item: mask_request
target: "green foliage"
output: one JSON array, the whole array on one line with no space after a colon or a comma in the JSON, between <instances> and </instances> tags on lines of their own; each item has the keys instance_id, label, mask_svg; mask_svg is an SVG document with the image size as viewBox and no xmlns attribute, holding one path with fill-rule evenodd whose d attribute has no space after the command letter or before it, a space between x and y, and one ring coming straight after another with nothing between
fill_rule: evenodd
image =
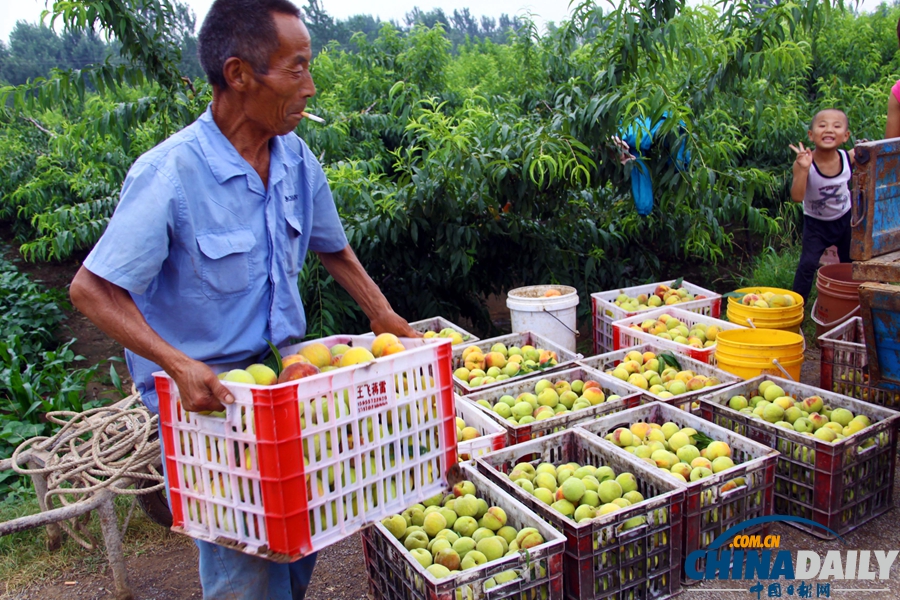
<instances>
[{"instance_id":1,"label":"green foliage","mask_svg":"<svg viewBox=\"0 0 900 600\"><path fill-rule=\"evenodd\" d=\"M766 247L762 252L753 259L749 272L739 278L740 287L760 286L791 290L794 277L800 257L801 246L797 244L776 250L771 246Z\"/></svg>"},{"instance_id":2,"label":"green foliage","mask_svg":"<svg viewBox=\"0 0 900 600\"><path fill-rule=\"evenodd\" d=\"M299 277L298 283L304 308L306 313L307 326L306 339L315 339L340 334L361 334L369 330L365 316L347 292L334 282L316 255L311 253L307 258L304 268Z\"/></svg>"},{"instance_id":3,"label":"green foliage","mask_svg":"<svg viewBox=\"0 0 900 600\"><path fill-rule=\"evenodd\" d=\"M32 282L7 261L0 261L0 459L8 458L16 446L29 437L48 434L54 428L42 417L47 411L68 410L81 411L93 406L84 400L84 393L88 384L97 377L101 364L82 369L75 366L85 357L75 355L71 348L75 339L58 346L53 335L64 316L61 307L64 301L60 292L49 292ZM13 472L5 472L0 475L0 499L6 494L17 479Z\"/></svg>"},{"instance_id":4,"label":"green foliage","mask_svg":"<svg viewBox=\"0 0 900 600\"><path fill-rule=\"evenodd\" d=\"M587 0L572 7L572 18L541 35L530 21L508 22L503 36L456 36L480 28L468 14L414 13L407 28L361 20L359 33L323 49L313 64L318 92L309 105L328 125L302 122L298 130L325 167L352 246L396 308L407 318L466 316L489 330L483 298L515 285L555 281L576 285L586 312L590 292L671 277L672 264L717 264L767 245L780 246L798 238L799 210L786 203L791 159L787 145L804 139L809 118L822 106L846 109L855 136L876 139L884 129L884 100L899 64L894 28L900 9L883 7L871 15L852 15L836 3L808 0L771 4L723 0L712 6L691 6L681 0L621 0L607 12ZM24 252L31 259L60 258L94 243L113 209L124 172L138 154L199 114L209 97L208 87L190 87L180 78L178 13L167 0L148 0L143 11L106 12L110 0L56 1L51 11L74 31L90 26L118 38L128 62L68 73L5 92L16 101L0 146L0 164L11 167L12 178L0 184L0 218L12 218ZM312 334L366 330L365 320L313 259L300 279ZM648 218L636 214L630 189L636 163L620 163L613 139L632 124L665 119L642 160L652 179L656 207ZM313 1L307 9L312 31L336 31L337 24ZM679 148L691 153L689 164L675 160Z\"/></svg>"}]
</instances>

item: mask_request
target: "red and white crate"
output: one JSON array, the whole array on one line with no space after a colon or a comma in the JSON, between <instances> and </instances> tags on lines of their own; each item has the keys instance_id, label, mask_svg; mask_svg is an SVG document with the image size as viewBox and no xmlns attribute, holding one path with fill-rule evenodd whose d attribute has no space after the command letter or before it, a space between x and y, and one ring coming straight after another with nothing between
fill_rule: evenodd
<instances>
[{"instance_id":1,"label":"red and white crate","mask_svg":"<svg viewBox=\"0 0 900 600\"><path fill-rule=\"evenodd\" d=\"M868 357L862 317L854 317L817 338L821 351L820 388L895 410L900 409L900 393L874 385L870 382L868 370Z\"/></svg>"},{"instance_id":2,"label":"red and white crate","mask_svg":"<svg viewBox=\"0 0 900 600\"><path fill-rule=\"evenodd\" d=\"M746 329L742 326L671 306L650 311L646 311L633 316L616 321L612 323L613 333L613 346L614 350L647 343L685 355L704 363L715 365L715 353L716 345L703 348L696 348L659 337L653 334L631 328L632 325L640 325L644 320L657 319L664 313L676 318L690 328L699 323L718 326L721 330Z\"/></svg>"},{"instance_id":3,"label":"red and white crate","mask_svg":"<svg viewBox=\"0 0 900 600\"><path fill-rule=\"evenodd\" d=\"M615 449L578 426L570 429L512 446L477 458L474 466L490 480L565 535L564 576L565 598L569 600L667 599L681 592L683 510L686 486L632 455ZM613 512L576 523L511 481L508 475L519 462L560 464L574 461L580 465L609 466L617 473L630 472L636 477L639 491L645 500ZM643 524L631 529L625 524L632 518L642 518Z\"/></svg>"},{"instance_id":4,"label":"red and white crate","mask_svg":"<svg viewBox=\"0 0 900 600\"><path fill-rule=\"evenodd\" d=\"M471 403L462 401L457 396L456 401L456 414L465 421L467 425L473 427L479 431L481 435L474 439L465 441L459 440L457 445L459 461L467 461L487 453L504 448L506 444L506 430Z\"/></svg>"},{"instance_id":5,"label":"red and white crate","mask_svg":"<svg viewBox=\"0 0 900 600\"><path fill-rule=\"evenodd\" d=\"M645 314L647 310L636 312L625 310L613 303L620 294L625 294L632 297L642 294L651 295L659 285L666 285L671 287L679 280L672 280L655 283L635 286L614 290L591 293L592 307L594 353L599 354L613 350L612 322L632 316ZM679 303L675 306L682 309L716 318L720 317L721 305L721 295L683 280L680 285L693 295L702 295L706 298Z\"/></svg>"},{"instance_id":6,"label":"red and white crate","mask_svg":"<svg viewBox=\"0 0 900 600\"><path fill-rule=\"evenodd\" d=\"M638 405L641 399L638 389L588 368L577 367L555 372L541 374L520 381L478 392L459 398L458 406L467 405L492 420L503 429L506 440L506 447L571 428L581 422ZM491 409L476 403L480 400L485 400L493 406L503 396L507 394L516 397L525 392L534 392L534 386L542 379L546 379L554 383L564 379L570 383L575 380L594 380L600 383L605 396L620 395L620 399L602 402L590 407L558 414L552 417L520 425L509 422Z\"/></svg>"},{"instance_id":7,"label":"red and white crate","mask_svg":"<svg viewBox=\"0 0 900 600\"><path fill-rule=\"evenodd\" d=\"M460 467L461 476L475 485L477 497L482 498L491 506L498 506L506 512L509 525L519 530L525 527L533 527L544 537L544 543L522 551L437 579L411 556L410 552L380 522L362 532L362 538L368 576L369 597L375 600L515 600L526 598L556 600L563 600L563 556L565 537L527 507L478 471L471 462ZM514 569L519 577L485 589L485 585L493 576Z\"/></svg>"},{"instance_id":8,"label":"red and white crate","mask_svg":"<svg viewBox=\"0 0 900 600\"><path fill-rule=\"evenodd\" d=\"M832 531L841 536L893 508L893 493L900 413L883 407L859 401L852 398L789 380L770 376L759 376L700 397L700 417L779 451L775 475L775 514L803 517L831 530L794 521L787 523L823 539L833 539ZM785 394L797 400L814 395L821 397L826 405L832 408L846 408L856 415L863 414L870 418L872 425L841 440L830 442L781 427L730 408L729 401L735 394L750 397L757 391L760 383L767 379L781 387Z\"/></svg>"},{"instance_id":9,"label":"red and white crate","mask_svg":"<svg viewBox=\"0 0 900 600\"><path fill-rule=\"evenodd\" d=\"M637 422L662 424L668 422L676 423L681 428L689 427L717 441L726 442L731 450L735 466L697 481L688 481L682 514L684 519L682 557L686 559L695 551L708 549L715 539L734 526L754 518L772 515L774 502L775 468L779 453L770 447L753 441L674 406L656 401L639 407L600 417L594 421L582 423L577 426L599 437L598 441L611 447L615 451L628 452L605 439L606 435L621 427L628 429ZM760 534L764 537L768 532L769 524L757 524L744 531L745 534ZM707 560L703 557L697 570L704 571ZM726 545L713 552L718 555L729 550ZM685 583L695 582L683 572L682 577Z\"/></svg>"},{"instance_id":10,"label":"red and white crate","mask_svg":"<svg viewBox=\"0 0 900 600\"><path fill-rule=\"evenodd\" d=\"M494 382L476 387L472 387L466 382L454 376L453 379L456 386L463 395L490 389L537 375L555 371L572 366L575 360L583 356L580 354L571 352L548 338L532 332L520 332L477 341L478 342L456 345L453 349L453 370L463 366L462 354L465 348L474 345L478 347L485 353L489 352L491 347L497 343L502 343L508 347L528 345L538 348L555 352L557 356L557 365L545 369L517 375L508 379Z\"/></svg>"},{"instance_id":11,"label":"red and white crate","mask_svg":"<svg viewBox=\"0 0 900 600\"><path fill-rule=\"evenodd\" d=\"M293 561L342 539L388 515L435 495L447 487L446 472L457 463L455 405L450 368L451 340L402 339L407 351L270 387L223 381L235 397L223 418L184 411L175 382L163 372L155 373L168 479L168 491L175 531L279 562ZM372 338L335 336L319 340L329 346L339 343L368 346ZM282 354L294 353L302 344L282 349Z\"/></svg>"},{"instance_id":12,"label":"red and white crate","mask_svg":"<svg viewBox=\"0 0 900 600\"><path fill-rule=\"evenodd\" d=\"M690 370L696 375L703 375L707 377L714 377L720 382L716 385L702 388L667 398L663 398L653 393L616 378L606 372L621 363L625 356L631 351L660 353L670 351L651 344L641 345L624 348L597 356L583 358L576 361L577 365L600 371L603 377L619 383L627 388L641 393L644 400L648 402L656 401L675 406L690 411L698 399L714 390L729 386L743 380L739 377L710 365L683 355L675 356L682 370Z\"/></svg>"},{"instance_id":13,"label":"red and white crate","mask_svg":"<svg viewBox=\"0 0 900 600\"><path fill-rule=\"evenodd\" d=\"M423 333L428 331L439 332L444 329L448 328L456 331L462 335L463 339L463 343L471 343L481 340L478 337L456 324L440 316L408 323L410 327L416 331ZM370 336L375 336L374 332L369 332L363 335Z\"/></svg>"}]
</instances>

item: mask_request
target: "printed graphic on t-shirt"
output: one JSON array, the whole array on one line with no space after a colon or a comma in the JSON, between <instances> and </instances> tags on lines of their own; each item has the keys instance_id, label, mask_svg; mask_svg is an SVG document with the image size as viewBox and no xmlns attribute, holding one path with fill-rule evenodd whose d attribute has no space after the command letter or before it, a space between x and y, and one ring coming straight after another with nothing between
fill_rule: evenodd
<instances>
[{"instance_id":1,"label":"printed graphic on t-shirt","mask_svg":"<svg viewBox=\"0 0 900 600\"><path fill-rule=\"evenodd\" d=\"M841 207L844 201L844 192L847 187L843 184L839 185L827 185L819 188L820 193L819 198L810 200L808 204L808 208L813 215L823 216L831 204L832 209Z\"/></svg>"}]
</instances>

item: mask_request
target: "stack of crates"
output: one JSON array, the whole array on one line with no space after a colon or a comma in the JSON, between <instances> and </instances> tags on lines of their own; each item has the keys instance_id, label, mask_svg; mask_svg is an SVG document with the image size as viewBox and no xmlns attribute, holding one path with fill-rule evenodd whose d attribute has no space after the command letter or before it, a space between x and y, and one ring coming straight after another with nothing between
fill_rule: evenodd
<instances>
[{"instance_id":1,"label":"stack of crates","mask_svg":"<svg viewBox=\"0 0 900 600\"><path fill-rule=\"evenodd\" d=\"M679 280L672 280L663 282L641 285L614 290L593 293L591 297L592 303L593 339L594 354L600 354L614 350L613 341L612 322L625 318L642 314L642 312L633 312L623 309L614 303L619 294L625 294L631 297L636 297L642 294L648 295L653 294L660 284L673 288ZM693 295L705 297L691 301L674 304L679 308L716 318L720 317L721 303L721 295L686 281L681 281L680 285Z\"/></svg>"}]
</instances>

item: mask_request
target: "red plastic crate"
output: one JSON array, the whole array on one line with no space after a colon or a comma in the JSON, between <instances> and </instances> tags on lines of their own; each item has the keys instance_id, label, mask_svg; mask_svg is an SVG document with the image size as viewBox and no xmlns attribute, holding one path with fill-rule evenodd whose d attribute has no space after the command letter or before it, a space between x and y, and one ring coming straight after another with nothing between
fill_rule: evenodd
<instances>
[{"instance_id":1,"label":"red plastic crate","mask_svg":"<svg viewBox=\"0 0 900 600\"><path fill-rule=\"evenodd\" d=\"M563 557L564 537L521 503L511 497L481 474L471 464L461 464L461 476L475 484L478 497L484 498L489 505L501 507L507 513L508 524L516 528L535 527L545 539L544 543L529 549L527 553L518 553L437 580L412 557L408 551L380 522L362 532L363 546L366 560L370 598L377 600L495 600L533 598L561 600L563 596ZM496 575L511 568L523 574L518 579L484 590L484 582Z\"/></svg>"},{"instance_id":2,"label":"red plastic crate","mask_svg":"<svg viewBox=\"0 0 900 600\"><path fill-rule=\"evenodd\" d=\"M895 410L900 408L900 393L870 384L868 368L868 359L862 317L854 317L817 338L821 351L820 388Z\"/></svg>"},{"instance_id":3,"label":"red plastic crate","mask_svg":"<svg viewBox=\"0 0 900 600\"><path fill-rule=\"evenodd\" d=\"M478 470L565 534L565 597L574 600L597 600L631 598L652 598L660 600L677 595L681 589L682 557L681 553L682 519L685 486L631 455L614 451L579 427L499 450L476 459ZM547 462L557 465L577 461L580 465L609 466L617 473L628 471L636 476L639 491L647 499L621 510L579 523L561 514L509 480L508 475L516 464L525 461L534 463ZM623 524L633 517L645 517L645 524L622 531Z\"/></svg>"},{"instance_id":4,"label":"red plastic crate","mask_svg":"<svg viewBox=\"0 0 900 600\"><path fill-rule=\"evenodd\" d=\"M897 427L900 422L900 413L817 388L781 378L760 376L701 397L700 414L704 418L779 451L780 455L776 464L775 513L803 517L814 521L842 535L891 509L897 444ZM818 395L832 408L846 408L854 413L868 416L873 425L842 440L831 443L780 427L732 409L726 405L733 395L751 395L766 378L774 382L795 399ZM831 535L814 526L791 522L789 524L824 539L832 539ZM863 448L862 444L870 441L873 445Z\"/></svg>"},{"instance_id":5,"label":"red plastic crate","mask_svg":"<svg viewBox=\"0 0 900 600\"><path fill-rule=\"evenodd\" d=\"M643 353L649 351L658 354L665 352L672 352L667 348L663 348L649 343L620 349L600 355L576 360L576 364L601 372L606 381L611 380L620 384L631 390L641 393L643 400L649 402L656 401L680 407L686 410L693 410L692 403L696 405L699 397L712 391L742 381L740 377L684 355L674 355L683 370L689 370L699 375L716 378L721 382L717 385L703 388L668 398L664 398L614 377L606 372L619 364L630 351L637 351Z\"/></svg>"},{"instance_id":6,"label":"red plastic crate","mask_svg":"<svg viewBox=\"0 0 900 600\"><path fill-rule=\"evenodd\" d=\"M695 482L688 482L683 511L684 526L682 556L687 557L694 551L706 549L720 535L731 527L753 518L773 514L774 500L775 468L779 453L773 449L743 437L731 431L670 405L658 402L645 405L602 417L587 423L581 423L579 427L597 436L601 442L620 452L627 452L603 438L619 427L629 428L631 424L639 422L661 424L672 421L681 428L690 427L718 441L726 441L732 450L732 460L736 463L734 467ZM758 525L741 531L746 534L760 534L764 536L768 533L768 525ZM722 487L738 478L744 478L745 485L723 491ZM731 550L724 545L717 554ZM683 581L693 582L682 572ZM705 568L705 560L698 567L702 572Z\"/></svg>"},{"instance_id":7,"label":"red plastic crate","mask_svg":"<svg viewBox=\"0 0 900 600\"><path fill-rule=\"evenodd\" d=\"M646 313L646 311L633 312L625 310L613 303L616 297L623 293L633 297L642 294L651 294L661 284L671 287L678 280L671 280L662 282L641 285L595 293L591 294L592 305L594 354L599 354L613 350L612 322L625 318ZM720 317L721 305L721 295L686 281L682 281L681 286L694 295L705 295L707 298L674 304L681 309L716 318Z\"/></svg>"},{"instance_id":8,"label":"red plastic crate","mask_svg":"<svg viewBox=\"0 0 900 600\"><path fill-rule=\"evenodd\" d=\"M718 326L721 330L734 329L746 329L739 325L670 306L650 311L646 311L612 323L613 333L613 346L614 350L647 343L688 356L698 361L712 365L716 365L715 356L716 344L703 348L697 348L667 340L641 330L632 329L631 325L639 325L645 320L658 318L663 314L667 314L676 318L690 328L699 323Z\"/></svg>"},{"instance_id":9,"label":"red plastic crate","mask_svg":"<svg viewBox=\"0 0 900 600\"><path fill-rule=\"evenodd\" d=\"M616 379L602 377L602 374L591 369L578 367L550 373L543 373L517 382L461 397L460 404L465 403L477 410L496 423L504 430L507 447L516 444L569 428L581 422L636 405L640 402L640 394ZM558 415L551 418L521 425L511 423L493 411L477 404L478 400L483 399L493 404L506 393L515 397L524 392L533 392L534 385L543 378L555 383L561 380L571 381L592 379L598 381L607 397L613 394L622 396L619 400L603 402L590 407Z\"/></svg>"},{"instance_id":10,"label":"red plastic crate","mask_svg":"<svg viewBox=\"0 0 900 600\"><path fill-rule=\"evenodd\" d=\"M450 372L451 341L403 339L408 350L366 363L342 368L271 387L224 382L236 399L222 418L183 411L175 383L164 373L155 373L157 387L174 531L280 562L296 560L344 538L373 522L436 494L447 486L446 471L457 462L455 401ZM320 340L330 346L339 343L370 343L372 339L336 336ZM284 354L297 350L294 345L283 350Z\"/></svg>"}]
</instances>

